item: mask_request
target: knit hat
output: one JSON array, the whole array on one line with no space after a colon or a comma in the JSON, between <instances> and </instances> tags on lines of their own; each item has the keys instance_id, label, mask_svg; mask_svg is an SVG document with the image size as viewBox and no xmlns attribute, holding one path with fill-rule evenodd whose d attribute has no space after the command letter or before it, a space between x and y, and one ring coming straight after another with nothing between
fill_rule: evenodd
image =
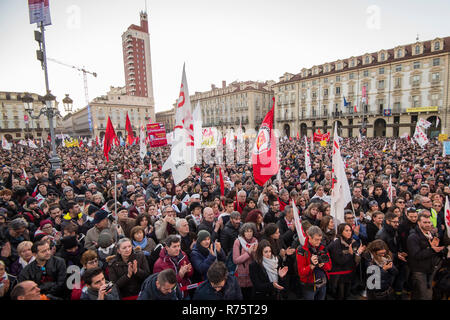
<instances>
[{"instance_id":1,"label":"knit hat","mask_svg":"<svg viewBox=\"0 0 450 320\"><path fill-rule=\"evenodd\" d=\"M211 237L209 232L206 230L200 230L197 235L197 239L196 243L200 243L199 244L204 240L209 237L209 238Z\"/></svg>"},{"instance_id":2,"label":"knit hat","mask_svg":"<svg viewBox=\"0 0 450 320\"><path fill-rule=\"evenodd\" d=\"M63 246L64 250L66 250L71 249L78 246L78 242L76 236L66 236L61 239L61 243Z\"/></svg>"},{"instance_id":3,"label":"knit hat","mask_svg":"<svg viewBox=\"0 0 450 320\"><path fill-rule=\"evenodd\" d=\"M90 216L97 211L98 211L101 209L96 206L91 204L90 203L88 210L88 215Z\"/></svg>"},{"instance_id":4,"label":"knit hat","mask_svg":"<svg viewBox=\"0 0 450 320\"><path fill-rule=\"evenodd\" d=\"M374 200L373 200L369 202L369 207L371 207L375 205L378 205L378 202Z\"/></svg>"},{"instance_id":5,"label":"knit hat","mask_svg":"<svg viewBox=\"0 0 450 320\"><path fill-rule=\"evenodd\" d=\"M99 247L104 248L106 248L112 245L113 241L113 238L111 232L107 229L105 229L101 231L99 235L98 242Z\"/></svg>"},{"instance_id":6,"label":"knit hat","mask_svg":"<svg viewBox=\"0 0 450 320\"><path fill-rule=\"evenodd\" d=\"M47 219L44 220L42 220L39 225L40 225L41 229L44 225L48 224L51 224L53 228L53 222L51 220Z\"/></svg>"}]
</instances>

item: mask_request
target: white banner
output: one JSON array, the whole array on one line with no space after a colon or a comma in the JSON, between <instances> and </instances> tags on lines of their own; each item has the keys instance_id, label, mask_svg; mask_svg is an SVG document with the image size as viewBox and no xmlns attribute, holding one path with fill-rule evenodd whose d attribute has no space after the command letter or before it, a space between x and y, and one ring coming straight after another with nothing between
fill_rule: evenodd
<instances>
[{"instance_id":1,"label":"white banner","mask_svg":"<svg viewBox=\"0 0 450 320\"><path fill-rule=\"evenodd\" d=\"M220 140L220 136L218 131L217 128L213 127L208 127L210 128L203 128L202 131L202 137L201 148L217 148L218 144L220 143L219 138Z\"/></svg>"}]
</instances>

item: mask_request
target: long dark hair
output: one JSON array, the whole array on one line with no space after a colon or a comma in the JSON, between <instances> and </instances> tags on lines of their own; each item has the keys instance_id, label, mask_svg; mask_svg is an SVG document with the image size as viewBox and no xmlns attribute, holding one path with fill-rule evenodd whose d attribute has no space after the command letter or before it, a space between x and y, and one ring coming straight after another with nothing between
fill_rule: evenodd
<instances>
[{"instance_id":1,"label":"long dark hair","mask_svg":"<svg viewBox=\"0 0 450 320\"><path fill-rule=\"evenodd\" d=\"M255 255L255 260L258 264L262 264L263 258L263 251L267 246L271 247L272 253L273 255L273 253L272 247L269 241L265 239L262 239L258 244L257 249Z\"/></svg>"},{"instance_id":2,"label":"long dark hair","mask_svg":"<svg viewBox=\"0 0 450 320\"><path fill-rule=\"evenodd\" d=\"M272 238L271 236L276 233L276 232L279 228L278 227L275 223L268 223L264 228L263 234L263 238L267 240L270 244L272 249L272 253L275 255L278 255L281 249L281 245L279 239L278 240L278 241Z\"/></svg>"}]
</instances>

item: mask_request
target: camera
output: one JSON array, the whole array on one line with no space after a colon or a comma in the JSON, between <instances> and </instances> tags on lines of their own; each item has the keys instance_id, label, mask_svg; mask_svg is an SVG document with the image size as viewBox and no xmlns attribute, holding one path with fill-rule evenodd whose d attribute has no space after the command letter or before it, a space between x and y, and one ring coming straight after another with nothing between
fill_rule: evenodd
<instances>
[{"instance_id":1,"label":"camera","mask_svg":"<svg viewBox=\"0 0 450 320\"><path fill-rule=\"evenodd\" d=\"M314 250L312 253L312 254L317 256L318 260L318 261L317 265L322 263L326 263L330 261L330 259L328 255L326 250L322 250L316 251Z\"/></svg>"},{"instance_id":2,"label":"camera","mask_svg":"<svg viewBox=\"0 0 450 320\"><path fill-rule=\"evenodd\" d=\"M105 288L105 292L109 291L114 285L114 283L112 282L108 282Z\"/></svg>"}]
</instances>

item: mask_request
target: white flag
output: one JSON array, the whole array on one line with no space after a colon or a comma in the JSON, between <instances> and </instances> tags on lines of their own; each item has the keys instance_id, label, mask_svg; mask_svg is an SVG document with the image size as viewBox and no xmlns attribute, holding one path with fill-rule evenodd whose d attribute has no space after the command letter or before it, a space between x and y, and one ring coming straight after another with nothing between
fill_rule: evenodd
<instances>
[{"instance_id":1,"label":"white flag","mask_svg":"<svg viewBox=\"0 0 450 320\"><path fill-rule=\"evenodd\" d=\"M193 117L191 110L190 100L185 71L185 66L183 66L182 80L179 98L177 105L175 117L176 122L174 127L171 154L162 167L163 172L171 168L175 185L181 182L189 176L191 172L190 168L195 164L195 155Z\"/></svg>"},{"instance_id":2,"label":"white flag","mask_svg":"<svg viewBox=\"0 0 450 320\"><path fill-rule=\"evenodd\" d=\"M421 118L420 118L417 124L419 126L425 128L423 129L427 129L431 126L431 122L428 121Z\"/></svg>"},{"instance_id":3,"label":"white flag","mask_svg":"<svg viewBox=\"0 0 450 320\"><path fill-rule=\"evenodd\" d=\"M339 143L339 138L337 134L337 126L335 126L333 146L332 165L332 175L333 173L332 182L331 205L331 210L330 214L335 220L336 226L344 222L344 209L348 203L352 200L351 194L348 182L345 171L345 166L341 156L340 148Z\"/></svg>"},{"instance_id":4,"label":"white flag","mask_svg":"<svg viewBox=\"0 0 450 320\"><path fill-rule=\"evenodd\" d=\"M22 140L20 140L18 144L25 146L28 146L28 143L26 141Z\"/></svg>"},{"instance_id":5,"label":"white flag","mask_svg":"<svg viewBox=\"0 0 450 320\"><path fill-rule=\"evenodd\" d=\"M310 150L310 152L314 152L314 146L313 137L311 137Z\"/></svg>"},{"instance_id":6,"label":"white flag","mask_svg":"<svg viewBox=\"0 0 450 320\"><path fill-rule=\"evenodd\" d=\"M36 144L30 139L28 139L28 145L30 148L34 148L34 149L38 148Z\"/></svg>"},{"instance_id":7,"label":"white flag","mask_svg":"<svg viewBox=\"0 0 450 320\"><path fill-rule=\"evenodd\" d=\"M140 140L140 152L139 150L140 158L143 160L145 157L147 153L146 138L145 126L141 126L140 131L139 142Z\"/></svg>"},{"instance_id":8,"label":"white flag","mask_svg":"<svg viewBox=\"0 0 450 320\"><path fill-rule=\"evenodd\" d=\"M237 136L237 140L238 144L241 143L245 142L244 141L243 133L241 123L241 118L240 121L239 128L238 128L236 136Z\"/></svg>"},{"instance_id":9,"label":"white flag","mask_svg":"<svg viewBox=\"0 0 450 320\"><path fill-rule=\"evenodd\" d=\"M422 128L417 123L415 130L415 132L413 138L422 148L429 142L427 137Z\"/></svg>"},{"instance_id":10,"label":"white flag","mask_svg":"<svg viewBox=\"0 0 450 320\"><path fill-rule=\"evenodd\" d=\"M307 139L305 136L305 147L306 145L305 154L305 167L307 175L307 179L312 173L311 163L310 156L309 148L308 146Z\"/></svg>"},{"instance_id":11,"label":"white flag","mask_svg":"<svg viewBox=\"0 0 450 320\"><path fill-rule=\"evenodd\" d=\"M2 148L6 150L11 150L11 145L3 135L2 140Z\"/></svg>"},{"instance_id":12,"label":"white flag","mask_svg":"<svg viewBox=\"0 0 450 320\"><path fill-rule=\"evenodd\" d=\"M394 141L393 151L396 151L396 141Z\"/></svg>"},{"instance_id":13,"label":"white flag","mask_svg":"<svg viewBox=\"0 0 450 320\"><path fill-rule=\"evenodd\" d=\"M293 208L294 220L295 227L297 232L298 238L301 245L302 246L304 245L306 237L299 217L298 209L294 201L292 200L291 199L291 204Z\"/></svg>"},{"instance_id":14,"label":"white flag","mask_svg":"<svg viewBox=\"0 0 450 320\"><path fill-rule=\"evenodd\" d=\"M44 143L42 138L41 136L40 142L40 146L41 148L44 147Z\"/></svg>"},{"instance_id":15,"label":"white flag","mask_svg":"<svg viewBox=\"0 0 450 320\"><path fill-rule=\"evenodd\" d=\"M225 136L226 140L226 145L229 149L234 150L235 150L234 132L234 130L230 128L229 130L228 128Z\"/></svg>"},{"instance_id":16,"label":"white flag","mask_svg":"<svg viewBox=\"0 0 450 320\"><path fill-rule=\"evenodd\" d=\"M382 152L386 152L387 146L387 141L386 141L384 146Z\"/></svg>"},{"instance_id":17,"label":"white flag","mask_svg":"<svg viewBox=\"0 0 450 320\"><path fill-rule=\"evenodd\" d=\"M438 127L439 123L439 117L437 117L436 122L436 129Z\"/></svg>"}]
</instances>

